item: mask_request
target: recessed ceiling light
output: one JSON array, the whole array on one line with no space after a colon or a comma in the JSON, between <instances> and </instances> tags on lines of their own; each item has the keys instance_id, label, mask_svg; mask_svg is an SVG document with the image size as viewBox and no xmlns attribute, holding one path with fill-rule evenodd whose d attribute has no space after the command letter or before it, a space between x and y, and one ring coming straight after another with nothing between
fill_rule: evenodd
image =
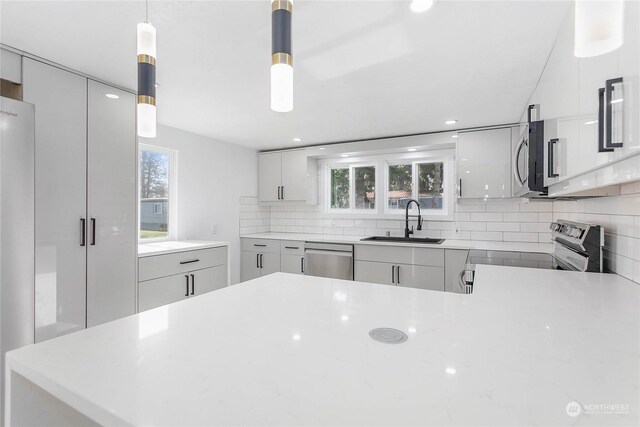
<instances>
[{"instance_id":1,"label":"recessed ceiling light","mask_svg":"<svg viewBox=\"0 0 640 427\"><path fill-rule=\"evenodd\" d=\"M450 137L454 138L458 138L458 135L453 135Z\"/></svg>"},{"instance_id":2,"label":"recessed ceiling light","mask_svg":"<svg viewBox=\"0 0 640 427\"><path fill-rule=\"evenodd\" d=\"M349 317L347 315L343 315L342 317L341 315L341 320L345 321L349 320Z\"/></svg>"},{"instance_id":3,"label":"recessed ceiling light","mask_svg":"<svg viewBox=\"0 0 640 427\"><path fill-rule=\"evenodd\" d=\"M294 334L292 337L293 340L297 340L296 341L301 339L301 336L298 334Z\"/></svg>"},{"instance_id":4,"label":"recessed ceiling light","mask_svg":"<svg viewBox=\"0 0 640 427\"><path fill-rule=\"evenodd\" d=\"M319 147L319 150L325 150L325 147Z\"/></svg>"},{"instance_id":5,"label":"recessed ceiling light","mask_svg":"<svg viewBox=\"0 0 640 427\"><path fill-rule=\"evenodd\" d=\"M111 99L118 99L119 97L118 95L110 93L107 93L106 96L107 97Z\"/></svg>"},{"instance_id":6,"label":"recessed ceiling light","mask_svg":"<svg viewBox=\"0 0 640 427\"><path fill-rule=\"evenodd\" d=\"M583 124L587 125L592 125L598 123L598 121L596 120L591 120L593 121L588 121Z\"/></svg>"},{"instance_id":7,"label":"recessed ceiling light","mask_svg":"<svg viewBox=\"0 0 640 427\"><path fill-rule=\"evenodd\" d=\"M341 154L341 157L349 157L349 155L347 154Z\"/></svg>"},{"instance_id":8,"label":"recessed ceiling light","mask_svg":"<svg viewBox=\"0 0 640 427\"><path fill-rule=\"evenodd\" d=\"M466 174L468 174L471 172L468 170L464 172L468 173Z\"/></svg>"},{"instance_id":9,"label":"recessed ceiling light","mask_svg":"<svg viewBox=\"0 0 640 427\"><path fill-rule=\"evenodd\" d=\"M418 149L414 148L410 148L408 149L407 150L407 151L412 152L416 151Z\"/></svg>"},{"instance_id":10,"label":"recessed ceiling light","mask_svg":"<svg viewBox=\"0 0 640 427\"><path fill-rule=\"evenodd\" d=\"M450 375L452 375L456 374L456 369L452 367L447 367L449 368L446 368L445 372Z\"/></svg>"},{"instance_id":11,"label":"recessed ceiling light","mask_svg":"<svg viewBox=\"0 0 640 427\"><path fill-rule=\"evenodd\" d=\"M457 123L457 120L448 120L444 122L446 123L444 124L448 125L452 125Z\"/></svg>"},{"instance_id":12,"label":"recessed ceiling light","mask_svg":"<svg viewBox=\"0 0 640 427\"><path fill-rule=\"evenodd\" d=\"M408 330L410 333L416 333L416 331L417 331L415 327L409 327Z\"/></svg>"},{"instance_id":13,"label":"recessed ceiling light","mask_svg":"<svg viewBox=\"0 0 640 427\"><path fill-rule=\"evenodd\" d=\"M623 102L625 100L622 98L618 98L620 99L611 100L610 102L611 104L615 104Z\"/></svg>"},{"instance_id":14,"label":"recessed ceiling light","mask_svg":"<svg viewBox=\"0 0 640 427\"><path fill-rule=\"evenodd\" d=\"M410 4L410 10L416 13L421 13L426 11L432 8L435 2L435 0L413 0Z\"/></svg>"},{"instance_id":15,"label":"recessed ceiling light","mask_svg":"<svg viewBox=\"0 0 640 427\"><path fill-rule=\"evenodd\" d=\"M294 137L293 140L295 142L301 142L302 140L302 138L296 137Z\"/></svg>"}]
</instances>

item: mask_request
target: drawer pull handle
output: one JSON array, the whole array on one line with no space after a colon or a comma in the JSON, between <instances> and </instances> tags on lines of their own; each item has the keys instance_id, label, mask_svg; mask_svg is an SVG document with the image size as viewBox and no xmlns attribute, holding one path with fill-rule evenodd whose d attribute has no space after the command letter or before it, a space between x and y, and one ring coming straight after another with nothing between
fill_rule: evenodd
<instances>
[{"instance_id":1,"label":"drawer pull handle","mask_svg":"<svg viewBox=\"0 0 640 427\"><path fill-rule=\"evenodd\" d=\"M285 249L294 249L296 250L300 248L298 246L292 247L294 246L285 246Z\"/></svg>"},{"instance_id":2,"label":"drawer pull handle","mask_svg":"<svg viewBox=\"0 0 640 427\"><path fill-rule=\"evenodd\" d=\"M180 263L181 265L188 264L192 263L199 262L199 259L193 259L195 260L181 261Z\"/></svg>"},{"instance_id":3,"label":"drawer pull handle","mask_svg":"<svg viewBox=\"0 0 640 427\"><path fill-rule=\"evenodd\" d=\"M265 247L268 245L264 244L255 244L252 246L257 247Z\"/></svg>"}]
</instances>

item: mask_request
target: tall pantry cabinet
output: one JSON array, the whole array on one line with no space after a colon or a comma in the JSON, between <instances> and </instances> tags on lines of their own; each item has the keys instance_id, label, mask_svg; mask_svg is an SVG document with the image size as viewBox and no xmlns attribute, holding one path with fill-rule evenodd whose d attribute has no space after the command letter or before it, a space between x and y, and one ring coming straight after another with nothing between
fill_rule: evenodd
<instances>
[{"instance_id":1,"label":"tall pantry cabinet","mask_svg":"<svg viewBox=\"0 0 640 427\"><path fill-rule=\"evenodd\" d=\"M35 336L36 342L109 321L135 312L137 223L135 105L135 95L28 58L23 58L23 100L35 105L36 219L35 248Z\"/></svg>"}]
</instances>

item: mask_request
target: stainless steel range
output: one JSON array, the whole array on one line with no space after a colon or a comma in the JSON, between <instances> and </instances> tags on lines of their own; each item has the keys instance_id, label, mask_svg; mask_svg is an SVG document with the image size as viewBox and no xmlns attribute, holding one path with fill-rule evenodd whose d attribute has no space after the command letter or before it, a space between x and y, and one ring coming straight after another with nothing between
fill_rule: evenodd
<instances>
[{"instance_id":1,"label":"stainless steel range","mask_svg":"<svg viewBox=\"0 0 640 427\"><path fill-rule=\"evenodd\" d=\"M459 285L465 293L472 293L475 273L475 266L479 264L500 265L531 268L554 269L585 272L603 272L603 261L602 248L604 244L604 230L602 226L563 220L559 220L550 225L553 240L555 245L553 254L503 251L470 250L467 257L466 267L459 277Z\"/></svg>"}]
</instances>

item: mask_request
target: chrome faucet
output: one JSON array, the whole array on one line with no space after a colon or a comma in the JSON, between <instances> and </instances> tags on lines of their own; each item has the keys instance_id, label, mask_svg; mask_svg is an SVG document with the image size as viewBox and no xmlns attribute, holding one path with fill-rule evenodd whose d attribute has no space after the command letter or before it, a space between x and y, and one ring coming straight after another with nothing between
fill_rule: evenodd
<instances>
[{"instance_id":1,"label":"chrome faucet","mask_svg":"<svg viewBox=\"0 0 640 427\"><path fill-rule=\"evenodd\" d=\"M409 230L409 208L411 203L415 203L418 209L418 213L417 218L418 221L417 228L418 231L422 230L422 219L420 209L420 205L418 201L414 199L410 199L406 205L405 226L405 238L409 238L411 234L414 234L413 226ZM410 217L416 217L414 214Z\"/></svg>"}]
</instances>

